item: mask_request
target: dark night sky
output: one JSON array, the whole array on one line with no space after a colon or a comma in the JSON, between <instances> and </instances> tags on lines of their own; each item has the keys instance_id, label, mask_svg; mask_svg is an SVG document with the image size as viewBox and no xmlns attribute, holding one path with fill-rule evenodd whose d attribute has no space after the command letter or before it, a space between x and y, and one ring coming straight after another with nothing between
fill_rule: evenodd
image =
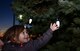
<instances>
[{"instance_id":1,"label":"dark night sky","mask_svg":"<svg viewBox=\"0 0 80 51\"><path fill-rule=\"evenodd\" d=\"M5 29L13 25L13 13L10 5L12 1L13 0L0 0L0 31Z\"/></svg>"}]
</instances>

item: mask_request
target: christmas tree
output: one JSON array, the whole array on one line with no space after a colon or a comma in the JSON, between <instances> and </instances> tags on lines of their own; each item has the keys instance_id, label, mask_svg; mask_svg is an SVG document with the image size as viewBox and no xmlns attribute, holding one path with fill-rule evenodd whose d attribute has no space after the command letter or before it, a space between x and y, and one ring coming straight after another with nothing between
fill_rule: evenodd
<instances>
[{"instance_id":1,"label":"christmas tree","mask_svg":"<svg viewBox=\"0 0 80 51\"><path fill-rule=\"evenodd\" d=\"M12 4L12 8L16 18L20 23L21 24L30 24L28 23L29 21L27 20L31 19L33 20L32 23L32 28L30 29L32 32L32 34L38 35L40 34L41 36L43 32L46 31L47 28L48 30L50 23L54 23L57 19L58 18L60 20L61 24L59 30L56 31L52 34L54 35L50 42L44 47L46 48L43 48L39 51L80 51L80 43L79 45L80 41L80 0L13 0ZM20 19L19 16L21 15L22 15Z\"/></svg>"}]
</instances>

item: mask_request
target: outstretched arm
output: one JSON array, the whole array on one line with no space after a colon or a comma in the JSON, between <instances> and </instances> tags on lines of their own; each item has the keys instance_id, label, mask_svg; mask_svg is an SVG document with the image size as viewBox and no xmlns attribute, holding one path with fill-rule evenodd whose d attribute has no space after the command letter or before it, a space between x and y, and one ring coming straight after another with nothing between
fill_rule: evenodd
<instances>
[{"instance_id":1,"label":"outstretched arm","mask_svg":"<svg viewBox=\"0 0 80 51\"><path fill-rule=\"evenodd\" d=\"M53 25L51 22L49 30L48 30L43 34L44 35L38 38L39 39L34 40L34 47L37 49L41 48L43 46L50 40L52 36L52 32L58 29L59 27L54 23Z\"/></svg>"}]
</instances>

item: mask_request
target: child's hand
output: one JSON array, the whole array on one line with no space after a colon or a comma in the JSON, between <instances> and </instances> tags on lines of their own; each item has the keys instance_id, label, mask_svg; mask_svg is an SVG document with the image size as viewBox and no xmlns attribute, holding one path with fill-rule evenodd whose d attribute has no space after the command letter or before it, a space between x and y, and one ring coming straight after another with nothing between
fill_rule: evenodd
<instances>
[{"instance_id":1,"label":"child's hand","mask_svg":"<svg viewBox=\"0 0 80 51\"><path fill-rule=\"evenodd\" d=\"M52 31L54 31L58 29L59 29L59 28L56 23L53 24L51 23L50 27Z\"/></svg>"}]
</instances>

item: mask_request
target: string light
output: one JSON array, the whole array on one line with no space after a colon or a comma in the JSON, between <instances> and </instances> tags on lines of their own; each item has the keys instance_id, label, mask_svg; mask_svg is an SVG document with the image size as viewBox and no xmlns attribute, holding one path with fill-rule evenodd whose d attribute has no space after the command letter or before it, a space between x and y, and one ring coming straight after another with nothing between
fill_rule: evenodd
<instances>
[{"instance_id":1,"label":"string light","mask_svg":"<svg viewBox=\"0 0 80 51\"><path fill-rule=\"evenodd\" d=\"M60 21L57 19L56 23L59 28L60 26Z\"/></svg>"},{"instance_id":2,"label":"string light","mask_svg":"<svg viewBox=\"0 0 80 51\"><path fill-rule=\"evenodd\" d=\"M30 17L29 22L30 25L32 23L32 19Z\"/></svg>"},{"instance_id":3,"label":"string light","mask_svg":"<svg viewBox=\"0 0 80 51\"><path fill-rule=\"evenodd\" d=\"M19 19L22 20L23 15L19 15Z\"/></svg>"}]
</instances>

